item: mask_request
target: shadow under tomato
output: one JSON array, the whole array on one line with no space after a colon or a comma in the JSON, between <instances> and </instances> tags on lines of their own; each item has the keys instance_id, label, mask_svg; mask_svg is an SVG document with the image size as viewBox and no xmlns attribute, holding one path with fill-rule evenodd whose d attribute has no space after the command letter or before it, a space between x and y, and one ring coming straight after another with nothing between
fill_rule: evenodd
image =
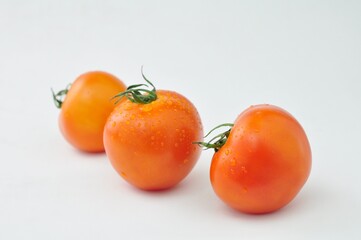
<instances>
[{"instance_id":1,"label":"shadow under tomato","mask_svg":"<svg viewBox=\"0 0 361 240\"><path fill-rule=\"evenodd\" d=\"M142 198L151 200L152 199L160 199L168 199L170 200L179 197L180 195L184 195L184 191L186 191L186 186L182 182L170 188L165 189L153 190L146 190L138 188L128 183L124 180L121 181L124 181L120 187L120 189L128 191L131 194L137 195Z\"/></svg>"},{"instance_id":2,"label":"shadow under tomato","mask_svg":"<svg viewBox=\"0 0 361 240\"><path fill-rule=\"evenodd\" d=\"M98 158L106 159L107 161L106 153L104 152L88 152L84 151L74 148L73 147L72 151L79 156L81 156L87 159L100 159Z\"/></svg>"},{"instance_id":3,"label":"shadow under tomato","mask_svg":"<svg viewBox=\"0 0 361 240\"><path fill-rule=\"evenodd\" d=\"M127 189L133 191L134 193L142 195L148 197L164 197L162 196L169 197L177 196L194 195L195 191L199 192L199 186L201 186L202 180L196 173L191 172L187 177L177 184L169 188L163 189L159 189L149 190L138 188L130 184L123 179L124 183L124 184L128 185Z\"/></svg>"},{"instance_id":4,"label":"shadow under tomato","mask_svg":"<svg viewBox=\"0 0 361 240\"><path fill-rule=\"evenodd\" d=\"M313 211L314 207L311 205L318 204L322 204L322 199L319 203L320 198L324 198L324 194L315 187L311 188L308 188L298 194L295 199L293 199L290 203L283 207L277 210L272 212L262 213L255 213L257 214L249 213L245 213L232 208L222 203L224 205L222 210L226 215L237 218L245 218L253 220L263 220L268 219L283 218L284 216L297 215L298 212Z\"/></svg>"}]
</instances>

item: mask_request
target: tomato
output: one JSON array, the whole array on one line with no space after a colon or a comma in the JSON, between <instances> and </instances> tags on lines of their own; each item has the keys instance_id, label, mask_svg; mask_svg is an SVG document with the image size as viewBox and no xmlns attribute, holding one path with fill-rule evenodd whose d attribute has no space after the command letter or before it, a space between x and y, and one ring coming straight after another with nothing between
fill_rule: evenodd
<instances>
[{"instance_id":1,"label":"tomato","mask_svg":"<svg viewBox=\"0 0 361 240\"><path fill-rule=\"evenodd\" d=\"M132 91L133 86L129 86L128 91L120 95L128 97L122 99L119 104L110 115L105 125L104 132L104 142L107 155L112 165L121 177L134 186L144 190L160 190L172 187L178 183L188 175L196 163L200 155L201 151L200 147L191 143L203 137L203 129L200 117L194 105L187 99L183 96L173 91L161 90L156 90L150 91L144 90L145 94L142 94L137 90ZM136 99L142 99L140 102Z\"/></svg>"},{"instance_id":2,"label":"tomato","mask_svg":"<svg viewBox=\"0 0 361 240\"><path fill-rule=\"evenodd\" d=\"M270 105L257 105L249 108L240 114L232 127L220 141L223 144L213 156L210 171L210 179L213 188L218 197L231 207L245 213L268 213L281 208L293 200L305 183L310 173L311 165L311 151L309 142L303 128L291 114L278 107Z\"/></svg>"},{"instance_id":3,"label":"tomato","mask_svg":"<svg viewBox=\"0 0 361 240\"><path fill-rule=\"evenodd\" d=\"M54 99L57 105L61 110L59 118L59 126L62 133L66 140L77 149L87 152L104 152L103 135L103 131L106 120L111 111L114 109L114 102L110 100L114 95L120 91L124 91L126 87L123 82L114 76L108 73L99 71L94 71L82 74L73 82L69 90L64 90L55 95L54 92ZM62 95L66 95L63 103L60 99Z\"/></svg>"}]
</instances>

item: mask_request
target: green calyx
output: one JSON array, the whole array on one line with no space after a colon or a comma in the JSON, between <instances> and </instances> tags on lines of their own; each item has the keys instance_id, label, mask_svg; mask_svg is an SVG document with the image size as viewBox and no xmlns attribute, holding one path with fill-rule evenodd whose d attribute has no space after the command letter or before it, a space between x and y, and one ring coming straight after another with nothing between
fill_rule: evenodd
<instances>
[{"instance_id":1,"label":"green calyx","mask_svg":"<svg viewBox=\"0 0 361 240\"><path fill-rule=\"evenodd\" d=\"M200 146L205 148L205 150L212 148L216 152L225 144L231 131L234 124L230 123L226 123L217 126L211 130L208 134L204 136L205 138L207 137L213 132L218 129L222 127L231 127L226 131L219 134L218 134L211 139L207 142L194 142L194 144L198 144Z\"/></svg>"},{"instance_id":2,"label":"green calyx","mask_svg":"<svg viewBox=\"0 0 361 240\"><path fill-rule=\"evenodd\" d=\"M137 84L129 86L125 91L118 94L113 97L112 99L117 99L115 103L116 104L125 96L127 99L134 103L141 104L148 104L156 100L157 98L156 89L154 85L147 79L143 73L143 66L141 70L141 71L143 79L149 84ZM151 85L152 89L150 90L141 87L148 87L148 89Z\"/></svg>"},{"instance_id":3,"label":"green calyx","mask_svg":"<svg viewBox=\"0 0 361 240\"><path fill-rule=\"evenodd\" d=\"M71 84L68 84L66 88L62 90L57 93L54 92L52 88L51 89L54 103L56 107L60 109L62 106L64 99L68 92L71 86Z\"/></svg>"}]
</instances>

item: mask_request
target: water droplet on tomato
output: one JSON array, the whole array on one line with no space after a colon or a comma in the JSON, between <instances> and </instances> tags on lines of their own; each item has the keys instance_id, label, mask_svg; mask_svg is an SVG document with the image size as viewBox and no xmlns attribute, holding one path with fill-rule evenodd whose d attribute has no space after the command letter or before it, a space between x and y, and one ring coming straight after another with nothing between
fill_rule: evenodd
<instances>
[{"instance_id":1,"label":"water droplet on tomato","mask_svg":"<svg viewBox=\"0 0 361 240\"><path fill-rule=\"evenodd\" d=\"M152 106L148 104L145 104L141 109L142 111L147 112L151 111L152 110Z\"/></svg>"},{"instance_id":2,"label":"water droplet on tomato","mask_svg":"<svg viewBox=\"0 0 361 240\"><path fill-rule=\"evenodd\" d=\"M127 177L126 173L122 171L121 172L121 176L125 178Z\"/></svg>"},{"instance_id":3,"label":"water droplet on tomato","mask_svg":"<svg viewBox=\"0 0 361 240\"><path fill-rule=\"evenodd\" d=\"M177 147L178 147L178 143L175 143L174 146Z\"/></svg>"},{"instance_id":4,"label":"water droplet on tomato","mask_svg":"<svg viewBox=\"0 0 361 240\"><path fill-rule=\"evenodd\" d=\"M228 156L230 154L230 150L228 149L226 149L225 154Z\"/></svg>"}]
</instances>

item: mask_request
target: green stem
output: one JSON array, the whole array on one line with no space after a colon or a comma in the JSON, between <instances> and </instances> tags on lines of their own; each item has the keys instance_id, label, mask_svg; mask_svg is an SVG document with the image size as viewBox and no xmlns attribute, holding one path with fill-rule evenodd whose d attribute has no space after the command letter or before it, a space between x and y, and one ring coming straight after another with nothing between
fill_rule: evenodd
<instances>
[{"instance_id":1,"label":"green stem","mask_svg":"<svg viewBox=\"0 0 361 240\"><path fill-rule=\"evenodd\" d=\"M62 106L64 99L68 92L71 86L71 84L68 84L66 88L62 90L61 90L57 93L55 95L55 93L51 87L51 89L54 103L56 107L60 109Z\"/></svg>"},{"instance_id":2,"label":"green stem","mask_svg":"<svg viewBox=\"0 0 361 240\"><path fill-rule=\"evenodd\" d=\"M225 144L231 131L234 124L230 123L226 123L217 126L210 131L205 135L205 139L207 137L213 132L218 129L222 127L232 127L226 131L219 134L218 134L207 142L193 142L193 143L203 147L205 148L205 150L212 148L216 152Z\"/></svg>"},{"instance_id":3,"label":"green stem","mask_svg":"<svg viewBox=\"0 0 361 240\"><path fill-rule=\"evenodd\" d=\"M113 97L112 99L117 99L115 103L116 104L125 96L127 99L134 103L141 104L148 104L156 100L157 98L156 89L154 85L147 79L143 73L143 67L141 68L141 72L143 79L149 84L137 84L129 86L125 91L118 94ZM143 87L152 87L152 89L150 90L142 88Z\"/></svg>"}]
</instances>

